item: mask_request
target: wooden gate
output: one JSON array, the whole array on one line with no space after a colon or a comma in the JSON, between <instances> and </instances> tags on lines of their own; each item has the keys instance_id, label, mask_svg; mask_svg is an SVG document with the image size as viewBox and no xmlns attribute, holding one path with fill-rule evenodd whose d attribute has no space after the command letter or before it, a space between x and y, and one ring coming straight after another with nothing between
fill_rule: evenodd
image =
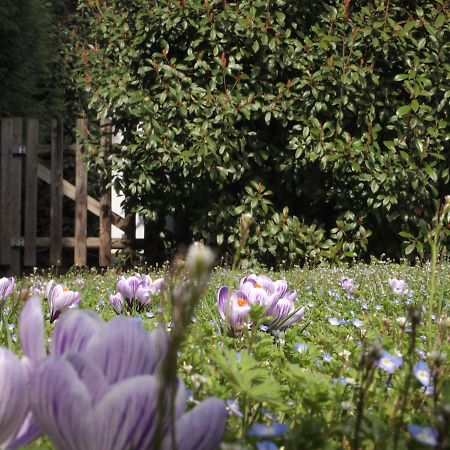
<instances>
[{"instance_id":1,"label":"wooden gate","mask_svg":"<svg viewBox=\"0 0 450 450\"><path fill-rule=\"evenodd\" d=\"M75 145L64 145L63 136L63 123L58 120L51 120L51 144L49 149L39 145L39 122L35 119L7 118L1 120L0 199L0 265L4 266L9 274L19 274L23 268L36 266L36 250L40 247L49 247L49 266L60 266L63 247L74 248L74 264L82 266L87 263L87 248L99 248L99 266L109 266L111 262L111 248L126 248L132 253L135 244L134 215L129 213L125 218L111 211L111 191L106 187L110 179L102 179L100 183L100 199L98 200L88 195L88 177L83 156L85 149L82 143L88 129L88 120L78 118L77 129L81 131ZM37 210L38 178L50 185L50 226L46 237L37 237ZM62 237L63 211L63 194L75 201L75 236ZM75 185L63 178L63 161L69 152L75 153ZM100 144L107 155L111 147L111 126L109 120L102 120L101 126ZM87 237L87 214L88 210L99 217L99 236ZM125 232L124 239L111 240L111 228L112 224ZM50 151L52 164L48 167L39 161L40 151Z\"/></svg>"}]
</instances>

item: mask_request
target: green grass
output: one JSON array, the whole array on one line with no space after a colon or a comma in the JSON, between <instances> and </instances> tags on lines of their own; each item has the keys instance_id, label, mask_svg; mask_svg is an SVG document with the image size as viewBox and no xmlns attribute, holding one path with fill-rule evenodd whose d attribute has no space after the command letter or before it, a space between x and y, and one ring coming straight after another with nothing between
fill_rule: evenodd
<instances>
[{"instance_id":1,"label":"green grass","mask_svg":"<svg viewBox=\"0 0 450 450\"><path fill-rule=\"evenodd\" d=\"M407 425L412 423L447 430L450 418L442 414L442 406L450 404L449 360L439 360L438 353L450 355L449 332L450 265L446 262L440 266L435 297L444 304L442 319L427 323L428 311L430 267L377 262L369 265L358 264L350 269L342 268L293 269L285 272L269 272L272 279L286 278L289 288L297 291L299 304L308 307L303 320L283 333L274 335L261 331L255 326L235 338L220 322L216 306L216 292L222 284L237 290L242 273L231 273L224 269L217 269L212 276L208 290L199 303L179 355L178 373L192 392L190 404L212 395L237 401L243 416L230 414L223 442L237 446L228 448L255 448L258 441L271 440L279 449L355 449L355 429L359 427L359 447L363 449L405 449L428 448L413 440L407 430ZM102 273L74 270L55 280L83 293L80 307L93 309L106 320L116 316L108 300L109 294L113 293L118 275L112 270ZM17 338L17 316L24 298L24 290L34 285L43 286L50 276L36 275L19 280L15 292L6 302L4 320L9 326L2 326L0 343L21 353ZM380 368L360 363L363 355L375 350L377 345L393 354L400 354L405 361L391 376ZM164 296L157 295L146 312L140 315L144 325L149 331L162 322L168 325L170 318L170 305ZM421 358L418 351L426 352L425 358L434 376L434 394L428 395L412 373L412 368ZM264 438L251 436L248 432L254 423L274 424L279 422L286 424L289 430L281 436ZM392 293L388 283L389 278L405 279L413 295L397 296ZM408 317L412 309L420 311L421 319L413 333L399 323L400 318ZM351 295L345 293L338 282L343 275L354 278L359 288ZM331 318L363 321L336 326L329 323ZM26 448L52 448L42 438ZM47 337L54 326L47 323ZM153 278L155 272L147 271Z\"/></svg>"}]
</instances>

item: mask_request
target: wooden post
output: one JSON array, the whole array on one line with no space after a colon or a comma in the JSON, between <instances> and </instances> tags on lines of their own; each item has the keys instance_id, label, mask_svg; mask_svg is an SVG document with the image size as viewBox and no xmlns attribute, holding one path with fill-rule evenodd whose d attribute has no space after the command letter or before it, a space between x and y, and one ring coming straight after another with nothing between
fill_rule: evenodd
<instances>
[{"instance_id":1,"label":"wooden post","mask_svg":"<svg viewBox=\"0 0 450 450\"><path fill-rule=\"evenodd\" d=\"M0 195L0 264L9 266L11 261L11 249L10 245L11 237L9 215L8 209L9 201L9 193L10 153L13 137L13 124L12 119L1 119L1 175L0 182L1 186Z\"/></svg>"},{"instance_id":2,"label":"wooden post","mask_svg":"<svg viewBox=\"0 0 450 450\"><path fill-rule=\"evenodd\" d=\"M83 156L85 149L82 142L87 136L88 119L78 119L77 123L76 158L76 178L75 183L76 187L75 212L75 235L76 243L74 251L74 265L86 265L87 259L87 173Z\"/></svg>"},{"instance_id":3,"label":"wooden post","mask_svg":"<svg viewBox=\"0 0 450 450\"><path fill-rule=\"evenodd\" d=\"M39 135L38 120L34 119L28 119L27 124L26 167L25 188L25 209L24 236L25 240L24 257L24 266L36 266L36 240L37 218L37 172Z\"/></svg>"},{"instance_id":4,"label":"wooden post","mask_svg":"<svg viewBox=\"0 0 450 450\"><path fill-rule=\"evenodd\" d=\"M1 264L8 265L9 267L8 271L10 275L20 275L22 237L21 228L21 190L22 168L22 158L19 147L22 145L22 119L18 118L2 119L1 165L1 234Z\"/></svg>"},{"instance_id":5,"label":"wooden post","mask_svg":"<svg viewBox=\"0 0 450 450\"><path fill-rule=\"evenodd\" d=\"M111 173L108 161L108 155L110 154L112 142L112 138L111 121L107 119L102 119L101 124L101 131L100 146L106 162L106 178L101 179L100 190L100 229L99 266L103 267L111 265L111 189L107 188L107 186L111 179Z\"/></svg>"},{"instance_id":6,"label":"wooden post","mask_svg":"<svg viewBox=\"0 0 450 450\"><path fill-rule=\"evenodd\" d=\"M125 249L125 253L127 254L127 259L132 263L135 259L136 241L135 237L136 233L136 215L132 213L125 209L125 217L126 227L124 230L124 236L123 240Z\"/></svg>"},{"instance_id":7,"label":"wooden post","mask_svg":"<svg viewBox=\"0 0 450 450\"><path fill-rule=\"evenodd\" d=\"M63 125L61 121L53 119L51 123L51 188L50 235L50 264L54 266L60 266L62 255L62 192L63 170Z\"/></svg>"}]
</instances>

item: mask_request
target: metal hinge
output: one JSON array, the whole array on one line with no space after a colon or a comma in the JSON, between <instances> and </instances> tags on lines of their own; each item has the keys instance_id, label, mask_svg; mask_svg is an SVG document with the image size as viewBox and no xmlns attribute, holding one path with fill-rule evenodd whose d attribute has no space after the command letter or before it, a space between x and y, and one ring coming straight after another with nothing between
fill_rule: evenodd
<instances>
[{"instance_id":1,"label":"metal hinge","mask_svg":"<svg viewBox=\"0 0 450 450\"><path fill-rule=\"evenodd\" d=\"M26 153L26 146L22 145L20 145L12 148L11 153L14 155L25 155Z\"/></svg>"},{"instance_id":2,"label":"metal hinge","mask_svg":"<svg viewBox=\"0 0 450 450\"><path fill-rule=\"evenodd\" d=\"M19 248L24 247L25 242L24 237L19 237L15 238L12 238L10 243L12 248Z\"/></svg>"}]
</instances>

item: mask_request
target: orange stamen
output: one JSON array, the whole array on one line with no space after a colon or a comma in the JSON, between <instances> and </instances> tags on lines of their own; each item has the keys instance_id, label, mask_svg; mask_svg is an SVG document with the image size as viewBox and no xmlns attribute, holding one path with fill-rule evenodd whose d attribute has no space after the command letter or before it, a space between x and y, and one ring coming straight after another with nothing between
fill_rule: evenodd
<instances>
[{"instance_id":1,"label":"orange stamen","mask_svg":"<svg viewBox=\"0 0 450 450\"><path fill-rule=\"evenodd\" d=\"M243 307L244 306L248 304L247 300L243 298L238 298L237 302L239 306Z\"/></svg>"}]
</instances>

